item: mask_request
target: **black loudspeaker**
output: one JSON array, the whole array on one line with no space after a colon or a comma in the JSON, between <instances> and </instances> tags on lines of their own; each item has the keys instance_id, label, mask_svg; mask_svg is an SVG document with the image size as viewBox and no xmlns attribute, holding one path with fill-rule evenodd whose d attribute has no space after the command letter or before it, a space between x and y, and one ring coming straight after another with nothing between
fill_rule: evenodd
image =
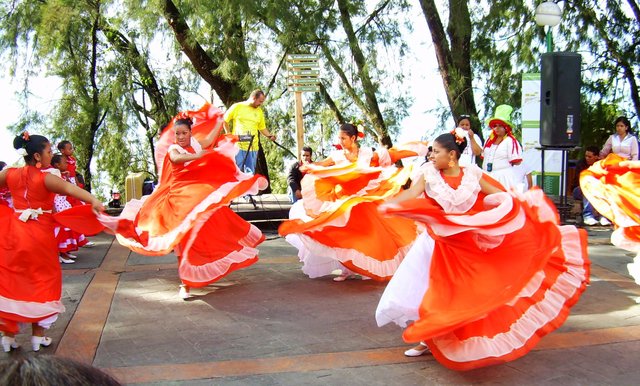
<instances>
[{"instance_id":1,"label":"black loudspeaker","mask_svg":"<svg viewBox=\"0 0 640 386\"><path fill-rule=\"evenodd\" d=\"M542 54L541 101L540 121L541 125L540 136L540 145L550 147L574 147L580 144L580 128L581 114L580 103L581 73L581 55L574 53L555 52Z\"/></svg>"}]
</instances>

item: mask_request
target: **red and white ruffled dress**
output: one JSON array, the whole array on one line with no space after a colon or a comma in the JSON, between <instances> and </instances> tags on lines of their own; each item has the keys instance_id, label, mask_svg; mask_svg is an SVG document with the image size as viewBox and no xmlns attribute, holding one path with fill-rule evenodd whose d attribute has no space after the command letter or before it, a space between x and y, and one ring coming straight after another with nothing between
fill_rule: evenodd
<instances>
[{"instance_id":1,"label":"red and white ruffled dress","mask_svg":"<svg viewBox=\"0 0 640 386\"><path fill-rule=\"evenodd\" d=\"M543 336L559 327L568 318L569 310L578 300L589 281L586 233L571 226L559 226L556 209L539 188L523 193L507 192L485 195L480 192L479 180L484 179L494 186L503 187L474 165L466 167L458 177L444 176L429 163L421 167L426 183L426 197L383 207L387 214L409 218L424 223L428 232L421 235L386 288L376 311L378 326L393 322L403 327L410 321L414 321L404 330L403 339L408 342L425 341L439 362L451 369L466 370L513 360L525 355Z\"/></svg>"},{"instance_id":2,"label":"red and white ruffled dress","mask_svg":"<svg viewBox=\"0 0 640 386\"><path fill-rule=\"evenodd\" d=\"M52 212L55 193L49 191L44 184L45 174L38 168L30 166L19 168L12 168L8 170L6 182L12 196L15 210L5 205L0 206L0 331L17 334L19 327L18 323L37 323L47 328L57 319L57 315L65 310L61 300L62 278L54 232L55 222Z\"/></svg>"},{"instance_id":3,"label":"red and white ruffled dress","mask_svg":"<svg viewBox=\"0 0 640 386\"><path fill-rule=\"evenodd\" d=\"M88 240L84 234L76 232L69 228L64 226L59 225L54 228L54 233L58 246L59 252L71 252L77 250L88 243ZM82 205L80 201L72 197L56 194L54 201L54 213L59 213L65 210L67 210L75 206ZM62 177L60 173L54 173L68 182L72 183L71 179ZM77 203L74 205L71 202Z\"/></svg>"},{"instance_id":4,"label":"red and white ruffled dress","mask_svg":"<svg viewBox=\"0 0 640 386\"><path fill-rule=\"evenodd\" d=\"M262 176L242 173L236 166L234 158L237 151L235 144L237 137L229 136L221 138L211 152L199 159L180 164L173 164L167 154L174 149L181 153L198 153L201 148L196 138L204 138L222 117L222 111L206 103L200 110L189 113L193 120L191 146L185 149L173 143L174 133L172 125L166 126L156 150L164 157L158 186L151 195L127 203L118 217L101 214L97 218L100 223L96 228L104 226L108 232L114 233L121 244L136 252L146 255L166 255L174 249L179 257L178 274L183 283L191 287L202 287L218 280L237 269L251 265L258 260L257 245L265 239L260 230L237 215L228 207L232 199L247 194L256 194L267 186L267 180ZM73 215L81 215L73 209L66 211L65 222L73 226ZM95 230L87 230L87 234L94 234Z\"/></svg>"},{"instance_id":5,"label":"red and white ruffled dress","mask_svg":"<svg viewBox=\"0 0 640 386\"><path fill-rule=\"evenodd\" d=\"M426 154L427 148L424 143L418 142L389 150L381 149L375 152L368 148L360 148L357 162L349 162L342 151L334 151L330 156L336 165L325 167L311 164L301 183L303 199L293 205L290 212L290 220L283 222L278 232L299 250L298 256L303 264L302 271L312 278L328 275L338 268L345 273L357 273L376 280L389 280L394 273L420 231L414 221L402 218L385 218L379 215L377 208L381 201L398 193L409 177L409 168L399 169L394 166L394 162L401 158Z\"/></svg>"},{"instance_id":6,"label":"red and white ruffled dress","mask_svg":"<svg viewBox=\"0 0 640 386\"><path fill-rule=\"evenodd\" d=\"M616 227L611 237L612 243L621 248L637 253L633 263L628 264L628 268L636 283L640 284L640 161L631 161L615 154L609 154L606 158L595 163L580 174L580 184L583 194L599 213L609 219Z\"/></svg>"}]
</instances>

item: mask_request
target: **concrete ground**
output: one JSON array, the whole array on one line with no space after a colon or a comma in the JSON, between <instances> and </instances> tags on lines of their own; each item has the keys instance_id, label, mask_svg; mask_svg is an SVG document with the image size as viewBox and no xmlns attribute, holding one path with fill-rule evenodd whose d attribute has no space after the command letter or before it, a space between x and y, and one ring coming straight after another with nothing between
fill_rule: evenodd
<instances>
[{"instance_id":1,"label":"concrete ground","mask_svg":"<svg viewBox=\"0 0 640 386\"><path fill-rule=\"evenodd\" d=\"M309 279L301 272L295 249L273 233L260 247L260 261L251 267L235 272L214 285L191 291L195 296L185 302L176 296L179 284L175 256L151 257L141 256L122 247L111 236L104 234L92 237L97 247L79 250L77 263L64 266L63 300L67 310L49 332L55 343L38 354L55 354L90 363L108 372L125 384L165 385L368 385L504 384L511 385L634 385L640 383L640 289L627 274L626 266L632 255L609 244L609 228L589 228L590 238L589 250L592 261L592 282L563 327L543 339L531 354L510 363L467 372L457 372L446 369L429 356L406 358L402 352L409 346L401 340L401 329L396 326L377 327L373 315L385 283L357 280L335 283L329 278ZM28 335L22 334L18 338L23 347L27 344Z\"/></svg>"}]
</instances>

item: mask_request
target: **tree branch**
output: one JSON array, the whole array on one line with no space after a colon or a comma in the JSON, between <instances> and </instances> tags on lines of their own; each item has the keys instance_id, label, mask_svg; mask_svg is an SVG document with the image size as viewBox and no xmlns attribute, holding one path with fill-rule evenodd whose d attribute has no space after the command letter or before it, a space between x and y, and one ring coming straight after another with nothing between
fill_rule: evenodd
<instances>
[{"instance_id":1,"label":"tree branch","mask_svg":"<svg viewBox=\"0 0 640 386\"><path fill-rule=\"evenodd\" d=\"M214 74L219 66L206 52L192 34L190 28L172 0L164 0L164 15L173 31L176 38L182 50L189 59L197 73L213 88L226 106L228 106L239 100L237 94L241 89L237 83L225 80L221 76ZM242 92L238 93L242 96Z\"/></svg>"},{"instance_id":2,"label":"tree branch","mask_svg":"<svg viewBox=\"0 0 640 386\"><path fill-rule=\"evenodd\" d=\"M359 45L358 40L353 28L347 2L346 0L337 0L338 7L340 14L340 18L348 40L350 49L357 67L360 80L362 84L366 102L368 108L364 110L373 124L376 132L381 139L389 138L385 122L379 107L376 95L376 88L371 79L365 57Z\"/></svg>"}]
</instances>

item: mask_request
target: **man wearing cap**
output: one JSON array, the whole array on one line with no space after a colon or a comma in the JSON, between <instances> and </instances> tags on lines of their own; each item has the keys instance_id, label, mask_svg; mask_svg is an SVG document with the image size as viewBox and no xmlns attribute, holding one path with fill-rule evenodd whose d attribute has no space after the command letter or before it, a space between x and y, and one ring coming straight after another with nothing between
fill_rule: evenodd
<instances>
[{"instance_id":1,"label":"man wearing cap","mask_svg":"<svg viewBox=\"0 0 640 386\"><path fill-rule=\"evenodd\" d=\"M522 162L522 147L512 133L513 125L511 121L512 107L508 105L500 105L496 107L494 116L488 119L488 125L492 130L490 136L485 145L483 151L483 169L490 175L501 183L505 188L516 187L520 182L513 170L513 166L518 165Z\"/></svg>"},{"instance_id":2,"label":"man wearing cap","mask_svg":"<svg viewBox=\"0 0 640 386\"><path fill-rule=\"evenodd\" d=\"M259 142L258 135L260 133L274 142L276 138L266 127L264 113L261 107L266 98L264 93L261 89L257 89L252 92L247 100L233 104L225 113L223 125L225 132L229 132L229 127L231 126L231 133L240 137L238 145L239 151L235 158L236 163L242 172L255 174L257 155L259 148Z\"/></svg>"}]
</instances>

